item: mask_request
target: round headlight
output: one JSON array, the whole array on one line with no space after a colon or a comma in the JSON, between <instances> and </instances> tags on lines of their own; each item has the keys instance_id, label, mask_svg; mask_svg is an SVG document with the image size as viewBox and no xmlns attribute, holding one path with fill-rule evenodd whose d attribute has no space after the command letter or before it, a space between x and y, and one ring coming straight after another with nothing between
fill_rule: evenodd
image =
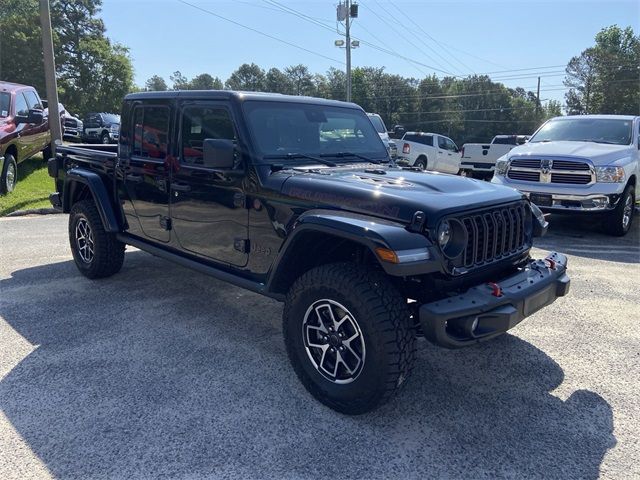
<instances>
[{"instance_id":1,"label":"round headlight","mask_svg":"<svg viewBox=\"0 0 640 480\"><path fill-rule=\"evenodd\" d=\"M442 249L445 249L448 245L451 239L451 227L448 221L444 219L444 221L440 223L437 233L437 239L439 244Z\"/></svg>"}]
</instances>

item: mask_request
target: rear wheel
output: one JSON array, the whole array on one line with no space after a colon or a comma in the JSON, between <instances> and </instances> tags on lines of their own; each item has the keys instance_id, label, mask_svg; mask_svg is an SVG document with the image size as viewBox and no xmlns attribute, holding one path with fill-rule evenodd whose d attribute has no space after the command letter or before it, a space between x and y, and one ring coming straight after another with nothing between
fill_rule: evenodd
<instances>
[{"instance_id":1,"label":"rear wheel","mask_svg":"<svg viewBox=\"0 0 640 480\"><path fill-rule=\"evenodd\" d=\"M426 157L422 156L416 160L415 165L417 167L424 171L427 170L428 163L428 159Z\"/></svg>"},{"instance_id":2,"label":"rear wheel","mask_svg":"<svg viewBox=\"0 0 640 480\"><path fill-rule=\"evenodd\" d=\"M286 299L283 317L283 328L288 355L295 371L304 386L316 399L333 409L346 414L359 414L367 412L386 402L396 392L411 373L415 355L415 333L412 327L406 301L382 273L352 264L331 264L314 268L300 277L291 288Z\"/></svg>"},{"instance_id":3,"label":"rear wheel","mask_svg":"<svg viewBox=\"0 0 640 480\"><path fill-rule=\"evenodd\" d=\"M6 194L12 192L16 186L18 173L16 161L12 154L6 154L3 168L0 174L0 194Z\"/></svg>"},{"instance_id":4,"label":"rear wheel","mask_svg":"<svg viewBox=\"0 0 640 480\"><path fill-rule=\"evenodd\" d=\"M77 267L84 276L93 279L108 277L116 273L121 269L124 259L125 244L117 240L114 234L105 231L99 214L93 200L82 200L72 207L69 217L69 234L71 250Z\"/></svg>"},{"instance_id":5,"label":"rear wheel","mask_svg":"<svg viewBox=\"0 0 640 480\"><path fill-rule=\"evenodd\" d=\"M624 236L629 230L632 224L635 205L635 190L632 185L628 185L625 189L615 209L608 214L605 224L606 233L616 236Z\"/></svg>"}]
</instances>

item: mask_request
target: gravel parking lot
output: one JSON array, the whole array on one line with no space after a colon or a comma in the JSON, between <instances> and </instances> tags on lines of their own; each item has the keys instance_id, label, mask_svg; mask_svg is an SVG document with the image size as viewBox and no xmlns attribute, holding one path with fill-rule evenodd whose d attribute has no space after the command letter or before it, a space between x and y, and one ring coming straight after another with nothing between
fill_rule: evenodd
<instances>
[{"instance_id":1,"label":"gravel parking lot","mask_svg":"<svg viewBox=\"0 0 640 480\"><path fill-rule=\"evenodd\" d=\"M640 295L640 218L636 218L634 231L622 239L605 236L571 218L553 217L551 231L536 246L568 253L572 293L493 342L458 351L443 350L420 341L415 374L397 399L373 413L353 418L337 414L313 400L298 381L288 363L281 335L281 306L275 302L140 252L129 251L121 274L102 281L89 281L76 272L67 242L66 214L0 220L0 478L145 478L149 477L320 478L498 478L640 478L640 435L640 331L638 327Z\"/></svg>"}]
</instances>

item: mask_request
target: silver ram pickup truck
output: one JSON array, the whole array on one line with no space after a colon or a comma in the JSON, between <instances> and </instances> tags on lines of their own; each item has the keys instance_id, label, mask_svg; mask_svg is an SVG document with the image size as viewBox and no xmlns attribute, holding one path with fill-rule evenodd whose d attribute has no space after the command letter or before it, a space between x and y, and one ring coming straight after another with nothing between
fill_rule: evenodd
<instances>
[{"instance_id":1,"label":"silver ram pickup truck","mask_svg":"<svg viewBox=\"0 0 640 480\"><path fill-rule=\"evenodd\" d=\"M541 210L549 212L583 212L604 215L606 232L618 236L626 235L631 226L636 198L635 190L640 172L640 117L620 115L583 115L556 117L543 124L526 144L513 149L497 161L492 183L510 186L524 192Z\"/></svg>"}]
</instances>

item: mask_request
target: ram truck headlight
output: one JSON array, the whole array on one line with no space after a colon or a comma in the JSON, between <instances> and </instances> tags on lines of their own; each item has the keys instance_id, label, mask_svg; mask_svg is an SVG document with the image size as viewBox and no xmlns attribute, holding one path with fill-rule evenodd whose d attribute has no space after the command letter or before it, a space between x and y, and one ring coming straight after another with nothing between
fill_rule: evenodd
<instances>
[{"instance_id":1,"label":"ram truck headlight","mask_svg":"<svg viewBox=\"0 0 640 480\"><path fill-rule=\"evenodd\" d=\"M596 167L595 169L597 182L606 183L623 183L625 180L625 173L623 168L618 166L605 166L601 167Z\"/></svg>"},{"instance_id":2,"label":"ram truck headlight","mask_svg":"<svg viewBox=\"0 0 640 480\"><path fill-rule=\"evenodd\" d=\"M494 170L495 175L505 176L508 167L508 163L509 163L508 159L501 159L503 158L496 160L495 171Z\"/></svg>"}]
</instances>

